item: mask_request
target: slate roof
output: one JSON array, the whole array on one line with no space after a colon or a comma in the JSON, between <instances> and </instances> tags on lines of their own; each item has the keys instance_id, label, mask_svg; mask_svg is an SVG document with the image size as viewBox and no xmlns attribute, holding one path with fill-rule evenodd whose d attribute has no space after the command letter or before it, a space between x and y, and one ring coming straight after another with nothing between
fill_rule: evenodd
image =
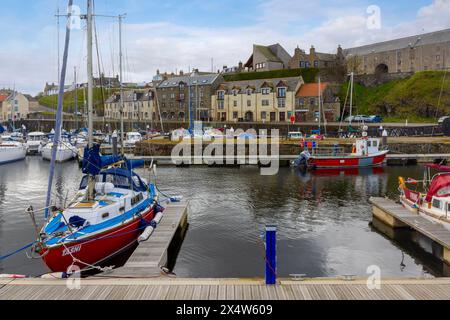
<instances>
[{"instance_id":1,"label":"slate roof","mask_svg":"<svg viewBox=\"0 0 450 320\"><path fill-rule=\"evenodd\" d=\"M438 31L425 34L417 35L393 40L347 49L344 50L344 54L347 55L351 54L356 55L366 55L374 52L376 53L403 49L407 48L439 43L450 42L450 29L446 29L444 30Z\"/></svg>"},{"instance_id":2,"label":"slate roof","mask_svg":"<svg viewBox=\"0 0 450 320\"><path fill-rule=\"evenodd\" d=\"M162 81L157 87L158 88L167 88L178 87L180 84L182 82L186 84L197 85L212 85L216 80L219 76L219 74L199 74L195 75L189 76L190 75L174 77L167 80Z\"/></svg>"},{"instance_id":3,"label":"slate roof","mask_svg":"<svg viewBox=\"0 0 450 320\"><path fill-rule=\"evenodd\" d=\"M257 93L261 92L261 88L268 86L269 87L274 88L281 84L282 86L287 85L288 91L295 91L300 81L303 81L301 77L288 77L290 78L285 78L263 79L257 80L235 81L225 82L220 85L219 90L225 90L230 93L234 88L240 88L240 92L244 92L248 88L255 88Z\"/></svg>"}]
</instances>

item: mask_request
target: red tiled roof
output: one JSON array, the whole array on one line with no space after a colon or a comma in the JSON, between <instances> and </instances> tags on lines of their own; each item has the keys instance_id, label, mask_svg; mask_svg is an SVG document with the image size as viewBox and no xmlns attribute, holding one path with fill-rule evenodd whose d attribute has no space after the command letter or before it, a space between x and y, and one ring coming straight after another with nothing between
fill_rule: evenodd
<instances>
[{"instance_id":1,"label":"red tiled roof","mask_svg":"<svg viewBox=\"0 0 450 320\"><path fill-rule=\"evenodd\" d=\"M310 84L306 84L302 85L302 86L297 94L297 97L314 97L318 96L319 90L319 84L317 83L308 83ZM322 94L327 87L329 83L321 83L321 92Z\"/></svg>"},{"instance_id":2,"label":"red tiled roof","mask_svg":"<svg viewBox=\"0 0 450 320\"><path fill-rule=\"evenodd\" d=\"M8 97L8 95L0 95L0 103L5 101Z\"/></svg>"}]
</instances>

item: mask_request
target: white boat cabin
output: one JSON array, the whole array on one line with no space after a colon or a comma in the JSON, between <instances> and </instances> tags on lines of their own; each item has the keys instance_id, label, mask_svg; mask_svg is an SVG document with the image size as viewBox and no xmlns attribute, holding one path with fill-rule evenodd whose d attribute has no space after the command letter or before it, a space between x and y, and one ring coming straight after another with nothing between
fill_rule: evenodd
<instances>
[{"instance_id":1,"label":"white boat cabin","mask_svg":"<svg viewBox=\"0 0 450 320\"><path fill-rule=\"evenodd\" d=\"M358 139L354 145L353 148L352 154L358 156L366 156L374 154L381 152L380 151L381 140L376 138L365 138L361 139Z\"/></svg>"}]
</instances>

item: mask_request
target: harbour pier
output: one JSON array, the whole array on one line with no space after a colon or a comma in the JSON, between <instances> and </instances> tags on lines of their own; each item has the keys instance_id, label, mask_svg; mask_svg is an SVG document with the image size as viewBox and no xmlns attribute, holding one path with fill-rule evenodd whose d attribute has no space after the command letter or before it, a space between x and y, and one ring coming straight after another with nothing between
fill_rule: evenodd
<instances>
[{"instance_id":1,"label":"harbour pier","mask_svg":"<svg viewBox=\"0 0 450 320\"><path fill-rule=\"evenodd\" d=\"M423 236L431 240L433 244L433 254L442 261L448 265L450 265L450 232L441 225L437 223L433 223L417 214L412 213L397 203L392 200L384 198L371 198L370 201L373 206L373 217L394 229L408 228L416 231Z\"/></svg>"}]
</instances>

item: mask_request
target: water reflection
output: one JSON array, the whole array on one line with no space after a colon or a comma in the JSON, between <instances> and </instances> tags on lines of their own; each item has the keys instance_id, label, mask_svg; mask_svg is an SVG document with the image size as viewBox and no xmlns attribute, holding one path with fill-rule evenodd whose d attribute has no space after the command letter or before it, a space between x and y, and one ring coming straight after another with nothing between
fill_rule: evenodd
<instances>
[{"instance_id":1,"label":"water reflection","mask_svg":"<svg viewBox=\"0 0 450 320\"><path fill-rule=\"evenodd\" d=\"M421 168L378 168L366 170L328 170L305 172L284 168L275 176L261 176L258 168L251 167L233 168L217 168L197 167L185 168L161 167L158 171L158 186L168 194L181 195L190 200L189 230L180 250L174 272L181 277L262 277L264 273L264 245L260 237L266 224L278 224L278 252L280 277L295 273L304 273L314 277L335 276L349 273L364 276L369 265L380 265L384 276L397 277L408 277L429 274L438 276L442 274L432 258L402 245L410 243L390 239L369 225L371 218L371 207L367 200L372 196L384 196L397 197L397 175L416 176L421 172ZM34 232L28 216L23 212L30 204L39 209L44 204L48 176L48 164L37 157L0 168L0 253L9 252L33 240ZM75 194L82 174L74 161L57 166L55 178L54 198L61 204ZM1 272L20 273L36 275L46 271L46 267L38 260L27 260L23 254L0 264ZM148 172L140 171L144 177L148 179ZM405 267L399 268L402 261Z\"/></svg>"}]
</instances>

